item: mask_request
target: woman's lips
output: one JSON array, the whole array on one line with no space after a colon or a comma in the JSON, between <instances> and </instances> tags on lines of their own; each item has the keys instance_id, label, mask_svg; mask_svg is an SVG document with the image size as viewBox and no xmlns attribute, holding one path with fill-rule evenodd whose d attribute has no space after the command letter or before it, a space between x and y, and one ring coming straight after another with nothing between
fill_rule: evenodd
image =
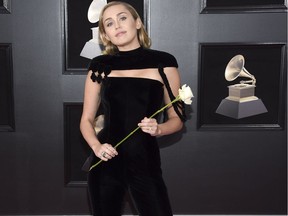
<instances>
[{"instance_id":1,"label":"woman's lips","mask_svg":"<svg viewBox=\"0 0 288 216\"><path fill-rule=\"evenodd\" d=\"M115 36L117 37L121 36L127 32L125 31L120 31L122 32L118 32Z\"/></svg>"}]
</instances>

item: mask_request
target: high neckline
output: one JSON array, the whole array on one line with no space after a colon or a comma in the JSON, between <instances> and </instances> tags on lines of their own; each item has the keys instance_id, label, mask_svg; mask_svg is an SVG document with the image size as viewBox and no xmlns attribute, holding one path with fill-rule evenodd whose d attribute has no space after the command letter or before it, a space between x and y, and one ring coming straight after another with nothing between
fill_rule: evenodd
<instances>
[{"instance_id":1,"label":"high neckline","mask_svg":"<svg viewBox=\"0 0 288 216\"><path fill-rule=\"evenodd\" d=\"M120 51L116 54L118 55L121 56L134 56L140 54L143 49L143 47L141 46L137 48L132 50L126 51Z\"/></svg>"}]
</instances>

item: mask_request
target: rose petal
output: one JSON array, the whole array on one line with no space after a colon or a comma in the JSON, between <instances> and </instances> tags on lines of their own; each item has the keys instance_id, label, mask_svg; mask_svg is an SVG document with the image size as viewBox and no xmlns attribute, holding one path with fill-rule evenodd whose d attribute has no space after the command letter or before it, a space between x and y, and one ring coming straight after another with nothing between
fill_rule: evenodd
<instances>
[{"instance_id":1,"label":"rose petal","mask_svg":"<svg viewBox=\"0 0 288 216\"><path fill-rule=\"evenodd\" d=\"M190 105L192 103L192 99L190 99L194 96L193 95L191 88L188 86L186 85L188 84L185 84L179 89L178 93L179 91L179 96L182 101L186 104Z\"/></svg>"}]
</instances>

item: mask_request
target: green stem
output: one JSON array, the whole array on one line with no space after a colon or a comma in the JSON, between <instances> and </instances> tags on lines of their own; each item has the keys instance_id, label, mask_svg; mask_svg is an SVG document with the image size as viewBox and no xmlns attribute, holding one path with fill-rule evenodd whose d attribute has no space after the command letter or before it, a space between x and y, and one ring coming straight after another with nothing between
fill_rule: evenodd
<instances>
[{"instance_id":1,"label":"green stem","mask_svg":"<svg viewBox=\"0 0 288 216\"><path fill-rule=\"evenodd\" d=\"M179 94L174 100L167 104L165 106L158 110L149 117L150 118L152 118L158 114L163 111L169 106L176 102L180 99L180 98ZM124 138L114 146L115 149L125 141L139 129L141 128L139 126L136 128L131 132ZM104 160L101 160L99 161L95 164L90 167L89 171L91 170L102 162Z\"/></svg>"}]
</instances>

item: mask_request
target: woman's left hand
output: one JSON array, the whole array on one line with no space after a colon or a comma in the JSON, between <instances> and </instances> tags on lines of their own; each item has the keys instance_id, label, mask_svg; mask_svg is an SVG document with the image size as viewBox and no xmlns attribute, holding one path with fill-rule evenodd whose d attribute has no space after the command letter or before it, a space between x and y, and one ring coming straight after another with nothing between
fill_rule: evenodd
<instances>
[{"instance_id":1,"label":"woman's left hand","mask_svg":"<svg viewBox=\"0 0 288 216\"><path fill-rule=\"evenodd\" d=\"M138 125L141 129L143 132L148 133L152 136L156 136L160 135L160 130L157 122L156 119L152 118L149 118L145 117L145 118L141 120L141 121Z\"/></svg>"}]
</instances>

